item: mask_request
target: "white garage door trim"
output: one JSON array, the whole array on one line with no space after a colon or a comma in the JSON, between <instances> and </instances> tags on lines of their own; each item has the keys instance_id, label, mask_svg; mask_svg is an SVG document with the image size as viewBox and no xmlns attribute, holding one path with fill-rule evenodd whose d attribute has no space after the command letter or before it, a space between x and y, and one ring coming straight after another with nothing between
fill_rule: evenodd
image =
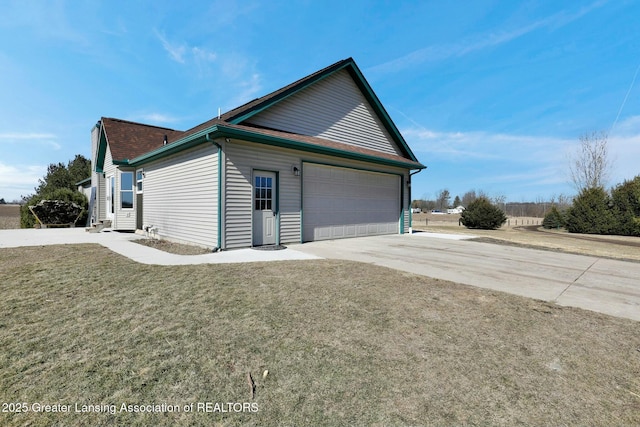
<instances>
[{"instance_id":1,"label":"white garage door trim","mask_svg":"<svg viewBox=\"0 0 640 427\"><path fill-rule=\"evenodd\" d=\"M374 235L399 233L401 216L401 175L307 162L303 162L303 210L302 225L303 241L312 241Z\"/></svg>"}]
</instances>

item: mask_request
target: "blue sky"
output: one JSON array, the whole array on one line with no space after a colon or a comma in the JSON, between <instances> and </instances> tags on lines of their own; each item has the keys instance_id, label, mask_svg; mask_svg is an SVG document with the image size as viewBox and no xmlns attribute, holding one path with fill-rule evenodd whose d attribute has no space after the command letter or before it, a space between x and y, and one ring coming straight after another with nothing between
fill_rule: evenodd
<instances>
[{"instance_id":1,"label":"blue sky","mask_svg":"<svg viewBox=\"0 0 640 427\"><path fill-rule=\"evenodd\" d=\"M494 1L452 2L430 1L157 1L3 1L0 20L0 197L12 200L31 193L50 162L66 162L79 153L90 157L90 129L102 115L185 130L255 97L259 97L346 57L353 57L418 158L429 168L414 177L412 196L430 198L446 187L454 197L474 188L515 202L575 193L567 176L568 154L575 149L579 135L596 130L610 131L609 147L615 166L610 185L640 174L640 75L640 1Z\"/></svg>"}]
</instances>

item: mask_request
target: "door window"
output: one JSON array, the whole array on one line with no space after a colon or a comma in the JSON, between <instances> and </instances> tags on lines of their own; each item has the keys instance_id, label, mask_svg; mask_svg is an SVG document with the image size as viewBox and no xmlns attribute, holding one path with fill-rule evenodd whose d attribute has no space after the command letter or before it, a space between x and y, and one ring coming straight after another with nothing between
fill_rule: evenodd
<instances>
[{"instance_id":1,"label":"door window","mask_svg":"<svg viewBox=\"0 0 640 427\"><path fill-rule=\"evenodd\" d=\"M272 210L273 177L256 176L254 186L254 209L262 211L263 210Z\"/></svg>"}]
</instances>

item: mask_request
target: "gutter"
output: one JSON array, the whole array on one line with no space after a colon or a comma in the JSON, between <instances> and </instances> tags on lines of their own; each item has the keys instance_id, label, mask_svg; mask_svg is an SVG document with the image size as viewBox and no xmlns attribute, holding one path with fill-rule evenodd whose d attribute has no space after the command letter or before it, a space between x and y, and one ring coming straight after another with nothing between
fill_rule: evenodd
<instances>
[{"instance_id":1,"label":"gutter","mask_svg":"<svg viewBox=\"0 0 640 427\"><path fill-rule=\"evenodd\" d=\"M218 183L217 187L217 245L212 251L215 252L222 249L222 181L222 148L220 144L210 138L210 134L208 132L205 136L206 141L212 142L216 146L218 150L218 164L217 179Z\"/></svg>"}]
</instances>

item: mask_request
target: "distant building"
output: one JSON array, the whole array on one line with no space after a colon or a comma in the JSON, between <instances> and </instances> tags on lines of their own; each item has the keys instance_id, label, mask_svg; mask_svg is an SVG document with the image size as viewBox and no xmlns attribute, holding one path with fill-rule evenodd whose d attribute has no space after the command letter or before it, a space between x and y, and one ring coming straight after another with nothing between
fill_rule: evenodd
<instances>
[{"instance_id":1,"label":"distant building","mask_svg":"<svg viewBox=\"0 0 640 427\"><path fill-rule=\"evenodd\" d=\"M460 205L460 206L451 209L447 209L447 214L461 214L465 209L464 207Z\"/></svg>"}]
</instances>

